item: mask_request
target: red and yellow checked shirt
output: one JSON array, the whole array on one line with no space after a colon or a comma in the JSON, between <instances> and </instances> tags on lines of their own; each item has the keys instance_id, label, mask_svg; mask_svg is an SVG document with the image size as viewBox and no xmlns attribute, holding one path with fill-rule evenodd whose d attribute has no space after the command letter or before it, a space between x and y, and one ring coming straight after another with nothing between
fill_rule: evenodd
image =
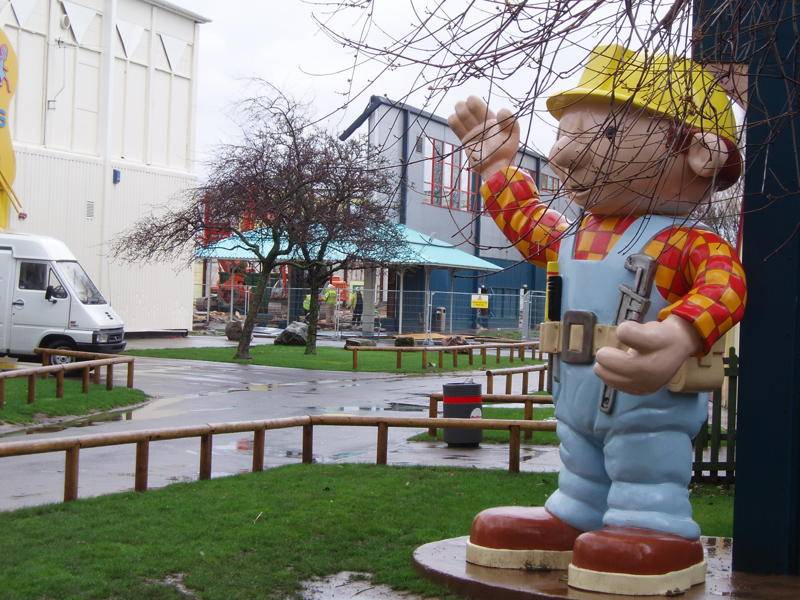
<instances>
[{"instance_id":1,"label":"red and yellow checked shirt","mask_svg":"<svg viewBox=\"0 0 800 600\"><path fill-rule=\"evenodd\" d=\"M673 314L690 322L701 336L706 351L735 324L742 319L747 296L744 270L735 251L729 244L711 231L680 226L674 226L663 231L647 243L644 252L657 260L656 287L670 305L659 312L660 321ZM538 202L539 194L533 180L522 171L511 168L493 175L483 184L481 191L487 211L507 237L528 261L544 268L547 262L557 260L561 238L569 228L564 216ZM586 214L576 234L575 258L579 260L601 260L609 253L629 225L636 220L636 216L617 217Z\"/></svg>"}]
</instances>

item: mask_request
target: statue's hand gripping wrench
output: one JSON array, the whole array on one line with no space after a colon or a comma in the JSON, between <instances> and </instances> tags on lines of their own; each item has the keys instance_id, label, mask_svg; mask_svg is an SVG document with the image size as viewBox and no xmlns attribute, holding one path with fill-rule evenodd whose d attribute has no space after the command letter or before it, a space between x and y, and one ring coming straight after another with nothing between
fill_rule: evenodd
<instances>
[{"instance_id":1,"label":"statue's hand gripping wrench","mask_svg":"<svg viewBox=\"0 0 800 600\"><path fill-rule=\"evenodd\" d=\"M632 288L622 283L619 287L621 293L620 301L614 325L617 325L626 320L635 321L641 323L650 306L650 295L654 281L656 268L656 261L651 257L644 254L634 254L627 257L624 265L625 269L634 273L634 282ZM617 390L605 384L603 388L600 404L600 411L609 414L613 411Z\"/></svg>"}]
</instances>

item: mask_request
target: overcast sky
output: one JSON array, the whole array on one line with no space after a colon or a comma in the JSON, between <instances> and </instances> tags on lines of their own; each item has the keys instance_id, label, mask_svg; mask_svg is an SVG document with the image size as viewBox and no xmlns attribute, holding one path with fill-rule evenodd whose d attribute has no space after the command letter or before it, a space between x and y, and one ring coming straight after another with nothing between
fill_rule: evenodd
<instances>
[{"instance_id":1,"label":"overcast sky","mask_svg":"<svg viewBox=\"0 0 800 600\"><path fill-rule=\"evenodd\" d=\"M385 95L393 99L402 99L410 92L415 74L414 68L399 70L383 75L370 84L380 65L363 65L356 70L351 94L347 96L348 80L352 75L347 68L352 66L352 52L329 39L312 20L312 12L324 20L327 16L324 7L310 5L299 0L174 0L179 4L209 18L212 22L201 26L198 86L198 159L202 161L208 157L216 144L236 134L236 128L230 118L232 104L247 93L246 80L253 77L267 79L294 97L311 103L318 117L337 111L325 124L332 131L341 132L365 108L371 94ZM378 0L375 14L383 27L392 28L397 32L410 28L412 17L408 12L409 3L404 0ZM489 86L488 81L474 80L468 85L449 92L438 108L434 106L427 109L444 117L448 116L454 103L472 93L486 97ZM552 124L539 123L528 143L545 154L554 139ZM421 106L424 102L424 92L407 99L410 104ZM340 19L338 26L343 32L355 25ZM204 168L198 164L197 171L202 174ZM524 89L525 81L519 81L520 89Z\"/></svg>"}]
</instances>

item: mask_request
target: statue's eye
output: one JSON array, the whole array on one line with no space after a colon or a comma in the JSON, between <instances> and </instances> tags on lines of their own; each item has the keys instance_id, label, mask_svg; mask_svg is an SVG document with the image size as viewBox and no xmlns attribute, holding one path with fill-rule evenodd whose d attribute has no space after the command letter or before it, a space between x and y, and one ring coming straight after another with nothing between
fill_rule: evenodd
<instances>
[{"instance_id":1,"label":"statue's eye","mask_svg":"<svg viewBox=\"0 0 800 600\"><path fill-rule=\"evenodd\" d=\"M610 126L605 129L604 134L605 137L610 140L613 140L617 134L618 131L616 127L612 126Z\"/></svg>"}]
</instances>

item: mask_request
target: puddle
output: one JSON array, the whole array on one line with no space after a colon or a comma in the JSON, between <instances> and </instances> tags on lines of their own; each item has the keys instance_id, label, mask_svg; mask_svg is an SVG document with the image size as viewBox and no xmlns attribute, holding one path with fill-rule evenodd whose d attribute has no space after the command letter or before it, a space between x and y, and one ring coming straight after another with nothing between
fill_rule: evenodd
<instances>
[{"instance_id":1,"label":"puddle","mask_svg":"<svg viewBox=\"0 0 800 600\"><path fill-rule=\"evenodd\" d=\"M406 592L398 592L385 585L379 585L371 583L371 577L368 573L346 572L341 572L321 579L315 579L301 583L303 587L302 596L304 600L339 600L353 598L360 600L422 600L422 597Z\"/></svg>"},{"instance_id":2,"label":"puddle","mask_svg":"<svg viewBox=\"0 0 800 600\"><path fill-rule=\"evenodd\" d=\"M350 406L342 406L331 409L325 409L334 412L354 413L359 412L385 412L389 411L396 412L421 412L427 410L428 407L415 404L390 402L384 405ZM306 410L320 410L320 407L306 407Z\"/></svg>"}]
</instances>

